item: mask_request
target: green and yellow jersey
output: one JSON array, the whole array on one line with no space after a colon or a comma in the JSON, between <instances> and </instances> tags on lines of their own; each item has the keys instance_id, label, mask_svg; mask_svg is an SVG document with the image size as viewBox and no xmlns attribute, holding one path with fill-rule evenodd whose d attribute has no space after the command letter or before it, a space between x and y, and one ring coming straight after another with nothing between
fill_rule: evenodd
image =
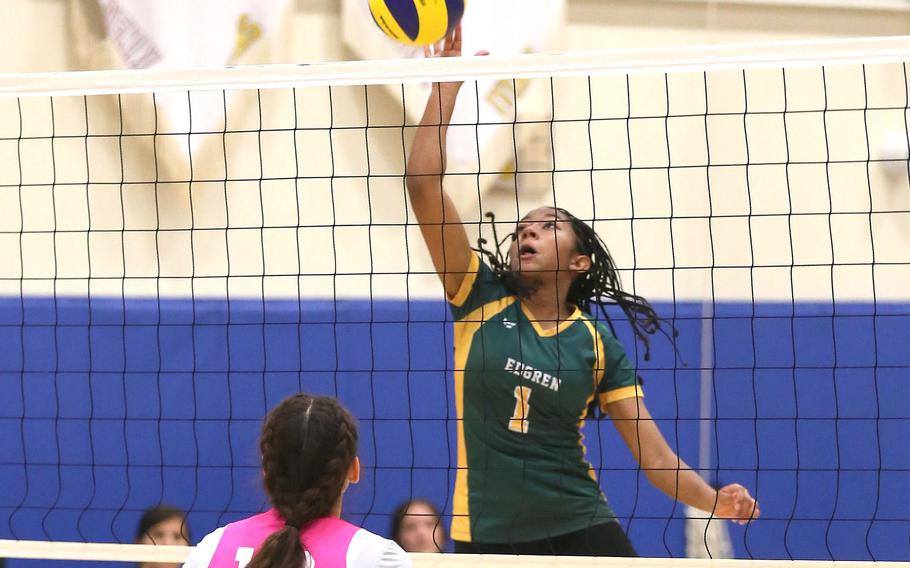
<instances>
[{"instance_id":1,"label":"green and yellow jersey","mask_svg":"<svg viewBox=\"0 0 910 568\"><path fill-rule=\"evenodd\" d=\"M566 320L550 330L542 329L514 294L510 293L487 265L475 255L457 295L449 300L454 318L455 360L455 392L458 423L458 465L453 505L452 539L494 543L525 542L572 532L616 519L599 486L592 466L586 461L581 431L588 409L596 397L601 407L613 401L642 395L634 371L617 339L602 325L578 309Z\"/></svg>"}]
</instances>

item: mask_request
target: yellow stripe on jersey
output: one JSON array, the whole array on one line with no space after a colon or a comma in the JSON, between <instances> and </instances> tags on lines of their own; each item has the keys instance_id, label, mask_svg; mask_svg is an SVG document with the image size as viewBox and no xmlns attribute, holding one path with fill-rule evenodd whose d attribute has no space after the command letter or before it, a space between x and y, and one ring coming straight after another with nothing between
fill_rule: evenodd
<instances>
[{"instance_id":1,"label":"yellow stripe on jersey","mask_svg":"<svg viewBox=\"0 0 910 568\"><path fill-rule=\"evenodd\" d=\"M472 538L469 513L467 452L465 444L464 427L464 373L473 340L477 332L485 322L508 307L517 300L515 296L510 296L484 304L454 323L454 342L455 346L454 363L454 374L457 429L457 468L453 504L453 518L451 528L451 535L454 540L470 542ZM472 255L472 265L475 278L478 261L476 255Z\"/></svg>"},{"instance_id":2,"label":"yellow stripe on jersey","mask_svg":"<svg viewBox=\"0 0 910 568\"><path fill-rule=\"evenodd\" d=\"M598 387L604 375L604 346L602 338L591 321L586 318L581 318L592 337L593 344L592 348L595 356L595 360L592 371L593 386L590 396L586 399L583 412L578 422L579 440L579 445L581 446L584 463L588 466L588 475L596 482L597 476L592 464L586 460L587 449L584 443L584 435L582 431L585 421L587 411L595 397Z\"/></svg>"},{"instance_id":3,"label":"yellow stripe on jersey","mask_svg":"<svg viewBox=\"0 0 910 568\"><path fill-rule=\"evenodd\" d=\"M458 290L454 297L450 298L449 302L456 307L461 307L467 299L473 287L479 272L480 260L476 254L471 253L471 259L469 265Z\"/></svg>"},{"instance_id":4,"label":"yellow stripe on jersey","mask_svg":"<svg viewBox=\"0 0 910 568\"><path fill-rule=\"evenodd\" d=\"M600 334L596 329L593 323L587 319L583 319L584 324L592 336L593 342L593 349L595 357L595 363L593 367L593 391L595 393L604 375L605 370L603 361L605 354L604 346L602 338ZM588 404L591 402L588 399Z\"/></svg>"},{"instance_id":5,"label":"yellow stripe on jersey","mask_svg":"<svg viewBox=\"0 0 910 568\"><path fill-rule=\"evenodd\" d=\"M581 318L581 311L576 306L573 313L565 320L558 323L558 325L546 330L541 326L534 315L525 304L520 304L522 311L533 327L536 333L542 337L548 337L556 335L572 325L574 321Z\"/></svg>"},{"instance_id":6,"label":"yellow stripe on jersey","mask_svg":"<svg viewBox=\"0 0 910 568\"><path fill-rule=\"evenodd\" d=\"M639 385L629 385L631 386L622 387L599 394L599 401L602 410L605 410L606 405L616 401L634 397L643 398L644 396L642 389Z\"/></svg>"},{"instance_id":7,"label":"yellow stripe on jersey","mask_svg":"<svg viewBox=\"0 0 910 568\"><path fill-rule=\"evenodd\" d=\"M586 459L587 449L584 441L585 437L582 430L585 424L587 411L594 397L594 393L592 390L592 394L587 398L583 412L577 424L578 432L578 442L582 452L582 461L587 467L588 474L596 483L597 479L597 476L592 464Z\"/></svg>"},{"instance_id":8,"label":"yellow stripe on jersey","mask_svg":"<svg viewBox=\"0 0 910 568\"><path fill-rule=\"evenodd\" d=\"M605 372L605 349L602 336L590 320L584 319L584 323L593 337L594 343L595 362L593 375L594 387L594 393L603 379ZM631 386L622 387L598 394L598 400L601 410L605 412L607 404L623 399L636 397L643 398L644 396L643 392L639 385L629 385ZM587 403L590 404L590 398Z\"/></svg>"}]
</instances>

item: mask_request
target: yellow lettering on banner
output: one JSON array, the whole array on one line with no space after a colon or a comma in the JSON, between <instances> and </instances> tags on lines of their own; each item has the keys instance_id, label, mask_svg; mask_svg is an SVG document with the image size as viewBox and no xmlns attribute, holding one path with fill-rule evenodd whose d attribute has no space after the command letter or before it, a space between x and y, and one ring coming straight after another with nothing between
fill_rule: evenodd
<instances>
[{"instance_id":1,"label":"yellow lettering on banner","mask_svg":"<svg viewBox=\"0 0 910 568\"><path fill-rule=\"evenodd\" d=\"M522 79L503 79L496 82L486 97L486 102L496 109L499 114L504 117L510 117L514 114L515 101L530 86L530 79L524 78ZM522 53L531 53L530 49L524 49Z\"/></svg>"},{"instance_id":2,"label":"yellow lettering on banner","mask_svg":"<svg viewBox=\"0 0 910 568\"><path fill-rule=\"evenodd\" d=\"M510 159L508 163L500 170L498 178L500 180L506 180L510 179L514 177L516 173L517 167L516 161L514 159Z\"/></svg>"},{"instance_id":3,"label":"yellow lettering on banner","mask_svg":"<svg viewBox=\"0 0 910 568\"><path fill-rule=\"evenodd\" d=\"M261 27L250 18L248 14L243 14L238 18L237 37L234 49L229 60L232 62L236 61L251 45L261 37L262 33Z\"/></svg>"}]
</instances>

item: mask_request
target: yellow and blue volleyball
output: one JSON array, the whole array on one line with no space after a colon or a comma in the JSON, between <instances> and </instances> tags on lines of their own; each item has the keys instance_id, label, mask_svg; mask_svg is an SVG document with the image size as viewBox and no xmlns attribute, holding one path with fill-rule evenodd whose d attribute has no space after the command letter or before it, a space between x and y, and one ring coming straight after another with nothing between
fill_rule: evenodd
<instances>
[{"instance_id":1,"label":"yellow and blue volleyball","mask_svg":"<svg viewBox=\"0 0 910 568\"><path fill-rule=\"evenodd\" d=\"M395 40L408 45L428 45L438 42L455 28L464 13L464 0L369 0L370 11L376 23L385 34Z\"/></svg>"}]
</instances>

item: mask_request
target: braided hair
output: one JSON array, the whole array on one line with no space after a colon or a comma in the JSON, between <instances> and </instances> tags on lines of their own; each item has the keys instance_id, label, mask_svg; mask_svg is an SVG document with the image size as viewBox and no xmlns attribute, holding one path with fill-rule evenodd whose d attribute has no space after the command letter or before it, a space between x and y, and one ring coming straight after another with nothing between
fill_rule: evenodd
<instances>
[{"instance_id":1,"label":"braided hair","mask_svg":"<svg viewBox=\"0 0 910 568\"><path fill-rule=\"evenodd\" d=\"M353 418L335 398L297 394L286 399L269 413L263 426L260 442L265 489L277 511L286 522L285 527L269 536L247 568L295 568L308 567L306 551L300 540L300 531L314 520L330 515L344 489L349 469L356 456L358 437L357 428Z\"/></svg>"},{"instance_id":2,"label":"braided hair","mask_svg":"<svg viewBox=\"0 0 910 568\"><path fill-rule=\"evenodd\" d=\"M591 257L591 266L586 272L576 277L570 286L566 301L593 315L595 306L605 319L615 336L616 332L607 310L608 305L619 305L631 324L635 336L645 346L644 360L650 360L650 337L659 331L669 337L661 327L662 322L668 323L675 338L678 333L672 324L659 317L648 301L643 297L623 291L616 265L605 244L593 228L563 208L554 208L558 215L570 222L575 236L576 252ZM521 298L529 297L537 285L522 278L520 274L512 270L509 255L502 255L502 246L506 240L517 237L514 232L500 241L496 232L495 216L491 211L485 214L491 222L495 244L494 250L486 249L487 239L479 238L476 250L486 258L492 270L510 292Z\"/></svg>"}]
</instances>

